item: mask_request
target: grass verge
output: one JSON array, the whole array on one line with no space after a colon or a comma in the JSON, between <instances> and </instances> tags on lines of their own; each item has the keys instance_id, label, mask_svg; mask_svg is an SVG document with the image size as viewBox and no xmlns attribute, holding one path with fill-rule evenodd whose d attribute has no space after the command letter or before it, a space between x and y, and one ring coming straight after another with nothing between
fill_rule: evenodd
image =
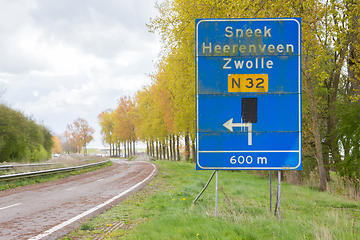
<instances>
[{"instance_id":1,"label":"grass verge","mask_svg":"<svg viewBox=\"0 0 360 240\"><path fill-rule=\"evenodd\" d=\"M62 238L63 240L86 239L360 239L360 203L340 196L318 191L318 188L297 186L282 182L281 216L283 221L279 222L274 213L269 211L269 180L249 173L245 171L219 171L219 194L218 217L214 217L215 193L215 183L214 179L196 204L191 203L206 183L212 171L196 171L194 164L164 161L155 161L159 168L159 173L149 185L113 208L85 223L84 226ZM276 189L275 182L272 189Z\"/></svg>"},{"instance_id":2,"label":"grass verge","mask_svg":"<svg viewBox=\"0 0 360 240\"><path fill-rule=\"evenodd\" d=\"M92 167L89 167L76 170L70 172L58 173L51 174L40 176L38 176L27 178L10 180L6 181L0 181L0 191L12 188L29 185L33 185L33 184L45 182L57 180L61 178L65 178L71 176L97 170L112 165L112 161L108 161L110 162Z\"/></svg>"}]
</instances>

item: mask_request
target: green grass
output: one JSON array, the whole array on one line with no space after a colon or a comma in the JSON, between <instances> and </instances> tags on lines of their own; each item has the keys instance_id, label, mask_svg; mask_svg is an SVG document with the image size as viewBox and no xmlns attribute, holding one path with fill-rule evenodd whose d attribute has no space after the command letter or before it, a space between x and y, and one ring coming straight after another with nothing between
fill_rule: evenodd
<instances>
[{"instance_id":1,"label":"green grass","mask_svg":"<svg viewBox=\"0 0 360 240\"><path fill-rule=\"evenodd\" d=\"M92 222L87 222L83 224L80 228L80 230L87 231L95 230L94 229L94 228L91 223Z\"/></svg>"},{"instance_id":2,"label":"green grass","mask_svg":"<svg viewBox=\"0 0 360 240\"><path fill-rule=\"evenodd\" d=\"M92 230L84 231L80 230L74 231L62 239L92 239L103 235L107 239L266 239L360 239L360 203L346 199L341 196L323 192L319 192L317 188L297 186L282 182L281 216L283 221L279 222L274 213L269 211L269 180L243 171L232 172L226 171L219 171L219 197L218 216L214 217L215 197L215 178L210 184L208 188L200 198L196 204L192 203L211 175L211 171L196 171L194 164L164 161L155 161L159 168L159 173L149 185L139 192L129 197L124 201L108 211L96 217L91 220ZM122 228L105 233L99 229L117 222L124 222L125 224ZM276 189L275 181L272 189Z\"/></svg>"},{"instance_id":3,"label":"green grass","mask_svg":"<svg viewBox=\"0 0 360 240\"><path fill-rule=\"evenodd\" d=\"M129 161L133 161L138 157L135 155L133 156L132 156L127 160Z\"/></svg>"},{"instance_id":4,"label":"green grass","mask_svg":"<svg viewBox=\"0 0 360 240\"><path fill-rule=\"evenodd\" d=\"M65 178L71 176L81 174L87 172L94 171L112 165L111 161L108 162L97 166L89 167L72 171L71 172L59 173L50 174L41 176L37 176L28 178L9 180L5 181L0 181L0 191L12 188L29 185L33 185L33 184L45 182L57 180L61 178Z\"/></svg>"}]
</instances>

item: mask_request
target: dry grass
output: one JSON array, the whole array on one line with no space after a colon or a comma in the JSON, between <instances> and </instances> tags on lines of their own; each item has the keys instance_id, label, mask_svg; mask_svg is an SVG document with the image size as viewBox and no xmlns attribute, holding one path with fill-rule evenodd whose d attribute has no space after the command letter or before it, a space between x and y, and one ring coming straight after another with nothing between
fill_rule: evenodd
<instances>
[{"instance_id":1,"label":"dry grass","mask_svg":"<svg viewBox=\"0 0 360 240\"><path fill-rule=\"evenodd\" d=\"M360 181L359 179L355 181L342 177L338 175L334 172L330 172L331 177L331 181L327 183L327 191L335 195L339 195L345 197L350 200L360 201ZM306 178L299 181L298 176L292 171L283 171L282 177L282 181L298 185L318 188L319 184L319 179L317 171L312 171L309 178ZM253 174L259 176L266 178L269 178L269 171L254 171ZM277 179L277 171L273 171L272 176L274 180L273 181Z\"/></svg>"}]
</instances>

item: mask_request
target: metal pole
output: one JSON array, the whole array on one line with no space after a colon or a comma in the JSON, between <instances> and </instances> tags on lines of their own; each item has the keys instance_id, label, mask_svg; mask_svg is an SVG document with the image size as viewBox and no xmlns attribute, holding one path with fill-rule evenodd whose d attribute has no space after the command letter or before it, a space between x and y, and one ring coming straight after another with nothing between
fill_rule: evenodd
<instances>
[{"instance_id":1,"label":"metal pole","mask_svg":"<svg viewBox=\"0 0 360 240\"><path fill-rule=\"evenodd\" d=\"M202 190L193 202L194 204L206 189L208 186L213 177L216 172L216 169L212 174L208 181Z\"/></svg>"},{"instance_id":2,"label":"metal pole","mask_svg":"<svg viewBox=\"0 0 360 240\"><path fill-rule=\"evenodd\" d=\"M270 169L270 213L272 210L272 172Z\"/></svg>"},{"instance_id":3,"label":"metal pole","mask_svg":"<svg viewBox=\"0 0 360 240\"><path fill-rule=\"evenodd\" d=\"M216 170L216 185L215 200L215 217L217 217L217 213L218 199L218 170Z\"/></svg>"},{"instance_id":4,"label":"metal pole","mask_svg":"<svg viewBox=\"0 0 360 240\"><path fill-rule=\"evenodd\" d=\"M278 197L277 195L278 199L278 221L281 222L280 206L281 204L280 205L281 195L281 170L279 170L278 173Z\"/></svg>"}]
</instances>

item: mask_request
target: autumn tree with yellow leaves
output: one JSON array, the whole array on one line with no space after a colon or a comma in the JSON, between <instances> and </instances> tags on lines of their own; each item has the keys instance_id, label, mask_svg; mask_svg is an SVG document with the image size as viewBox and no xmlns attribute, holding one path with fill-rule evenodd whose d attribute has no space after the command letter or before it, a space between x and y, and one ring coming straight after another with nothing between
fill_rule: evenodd
<instances>
[{"instance_id":1,"label":"autumn tree with yellow leaves","mask_svg":"<svg viewBox=\"0 0 360 240\"><path fill-rule=\"evenodd\" d=\"M136 118L135 125L137 134L141 140L147 143L147 153L159 159L179 160L179 152L175 145L179 142L179 138L176 135L174 127L174 110L171 104L171 93L165 88L160 87L164 85L152 85L147 88L145 87L137 92L135 97L137 105L135 109L136 113Z\"/></svg>"},{"instance_id":2,"label":"autumn tree with yellow leaves","mask_svg":"<svg viewBox=\"0 0 360 240\"><path fill-rule=\"evenodd\" d=\"M194 140L195 129L194 90L195 77L194 68L195 60L194 48L195 19L200 18L279 18L302 17L302 60L303 96L303 127L304 167L314 172L317 168L319 179L319 185L322 190L326 190L326 182L330 180L330 169L340 169L345 164L340 160L344 147L349 160L353 162L357 155L349 157L357 148L358 141L352 137L353 133L340 131L339 118L346 122L346 115L339 115L338 106L349 108L352 102L359 101L359 27L359 1L337 1L333 0L321 1L314 0L304 1L300 0L290 1L265 1L261 0L245 1L167 0L155 6L160 14L149 22L149 30L160 35L162 43L162 52L163 56L153 77L153 85L161 85L156 88L165 87L171 92L175 131L185 137L186 152L189 148L188 137ZM354 139L350 145L345 139L346 133L349 138ZM353 128L357 129L356 123L352 121ZM161 80L165 75L166 81Z\"/></svg>"},{"instance_id":3,"label":"autumn tree with yellow leaves","mask_svg":"<svg viewBox=\"0 0 360 240\"><path fill-rule=\"evenodd\" d=\"M137 139L135 128L135 121L136 117L135 110L135 103L131 97L127 96L124 96L118 99L118 105L116 109L109 109L103 112L98 115L98 119L101 129L102 141L104 145L109 145L110 149L110 156L120 156L121 148L121 143L123 147L124 156L129 157L135 154L135 144L138 138Z\"/></svg>"},{"instance_id":4,"label":"autumn tree with yellow leaves","mask_svg":"<svg viewBox=\"0 0 360 240\"><path fill-rule=\"evenodd\" d=\"M59 137L55 135L53 136L52 137L53 145L52 150L51 148L53 154L60 154L62 152L61 141Z\"/></svg>"},{"instance_id":5,"label":"autumn tree with yellow leaves","mask_svg":"<svg viewBox=\"0 0 360 240\"><path fill-rule=\"evenodd\" d=\"M118 106L115 110L115 122L114 133L123 144L124 148L124 153L125 157L129 157L135 154L135 146L136 138L134 122L135 115L134 114L134 103L132 99L128 96L122 96L118 101Z\"/></svg>"},{"instance_id":6,"label":"autumn tree with yellow leaves","mask_svg":"<svg viewBox=\"0 0 360 240\"><path fill-rule=\"evenodd\" d=\"M105 145L109 145L110 151L110 155L113 156L118 154L115 154L115 148L116 150L114 138L115 137L114 130L115 126L114 117L115 112L113 110L109 109L104 111L98 115L98 121L101 128L102 143Z\"/></svg>"},{"instance_id":7,"label":"autumn tree with yellow leaves","mask_svg":"<svg viewBox=\"0 0 360 240\"><path fill-rule=\"evenodd\" d=\"M73 146L78 150L79 154L84 147L85 152L84 153L85 157L87 154L87 147L86 149L87 144L91 142L93 139L93 135L95 131L92 127L90 127L88 123L85 119L81 118L77 118L79 119L74 120L73 124L68 124L66 130L64 134L67 138L72 146Z\"/></svg>"},{"instance_id":8,"label":"autumn tree with yellow leaves","mask_svg":"<svg viewBox=\"0 0 360 240\"><path fill-rule=\"evenodd\" d=\"M302 76L303 128L303 172L293 171L294 174L300 175L300 179L309 176L311 172L317 173L320 189L326 190L331 170L350 179L360 179L360 173L360 109L360 31L359 22L360 0L321 0L267 1L260 0L248 1L166 0L155 5L158 15L147 24L150 32L158 33L162 42L161 57L156 64L156 70L150 75L152 82L149 86L145 86L137 92L131 104L128 97L119 100L119 106L114 112L115 135L122 141L132 142L138 139L147 143L148 154L158 158L180 159L181 142L185 143L185 159L190 161L190 151L195 162L195 51L195 19L204 18L281 18L300 17L302 22L302 61L301 68Z\"/></svg>"}]
</instances>

